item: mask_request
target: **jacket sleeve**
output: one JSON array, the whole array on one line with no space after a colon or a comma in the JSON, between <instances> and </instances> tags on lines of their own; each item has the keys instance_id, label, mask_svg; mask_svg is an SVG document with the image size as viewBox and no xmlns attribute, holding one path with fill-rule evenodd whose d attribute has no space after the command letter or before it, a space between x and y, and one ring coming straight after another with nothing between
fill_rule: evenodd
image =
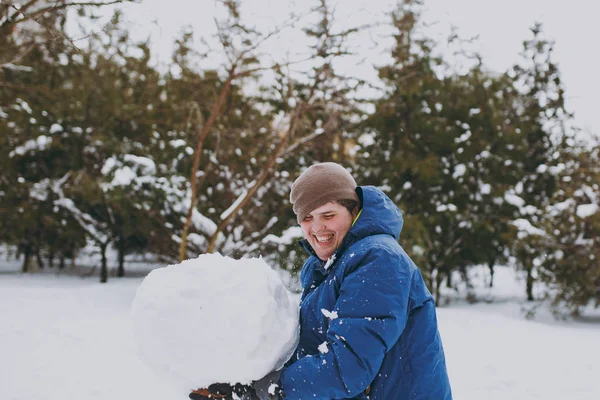
<instances>
[{"instance_id":1,"label":"jacket sleeve","mask_svg":"<svg viewBox=\"0 0 600 400\"><path fill-rule=\"evenodd\" d=\"M286 400L327 399L353 398L364 391L373 380L382 363L385 353L396 343L406 324L412 275L411 269L404 258L386 246L380 247L369 249L365 255L358 260L352 259L353 265L341 283L339 296L334 310L319 310L327 315L330 320L325 342L319 346L320 354L301 358L285 369L280 377Z\"/></svg>"}]
</instances>

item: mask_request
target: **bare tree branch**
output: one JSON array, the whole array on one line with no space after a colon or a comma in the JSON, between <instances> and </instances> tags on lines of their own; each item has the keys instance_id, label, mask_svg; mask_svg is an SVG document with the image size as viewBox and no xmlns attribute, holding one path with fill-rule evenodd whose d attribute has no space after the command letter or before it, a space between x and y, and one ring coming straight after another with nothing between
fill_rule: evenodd
<instances>
[{"instance_id":1,"label":"bare tree branch","mask_svg":"<svg viewBox=\"0 0 600 400\"><path fill-rule=\"evenodd\" d=\"M190 180L191 194L190 207L189 207L181 238L179 259L180 257L180 262L185 259L187 251L187 238L189 231L197 197L198 184L197 173L199 169L200 161L204 142L213 125L220 113L223 105L231 87L234 71L230 70L227 78L220 92L219 97L214 105L208 121L200 127L197 123L198 136L197 143L195 150Z\"/></svg>"},{"instance_id":2,"label":"bare tree branch","mask_svg":"<svg viewBox=\"0 0 600 400\"><path fill-rule=\"evenodd\" d=\"M311 9L304 14L297 16L293 16L274 29L263 36L257 43L243 51L237 59L242 59L247 54L259 48L263 44L271 38L277 35L294 23L318 10L318 7L316 7Z\"/></svg>"},{"instance_id":3,"label":"bare tree branch","mask_svg":"<svg viewBox=\"0 0 600 400\"><path fill-rule=\"evenodd\" d=\"M269 66L255 68L235 73L234 78L235 79L248 76L258 72L270 70L275 70L279 68L291 66L292 65L301 63L315 59L315 56L310 56L305 58L285 63L276 63Z\"/></svg>"},{"instance_id":4,"label":"bare tree branch","mask_svg":"<svg viewBox=\"0 0 600 400\"><path fill-rule=\"evenodd\" d=\"M216 230L210 239L206 252L211 253L216 250L216 243L220 233L224 230L235 217L239 211L245 207L258 190L265 182L267 178L272 172L277 161L284 153L285 147L289 140L293 138L298 127L300 120L311 107L311 102L314 98L318 88L322 83L324 79L322 72L330 69L329 63L323 63L317 70L308 95L305 101L298 101L293 112L288 129L282 135L279 143L270 156L263 168L259 176L248 190L241 201L236 205L219 224ZM307 141L313 138L312 136Z\"/></svg>"},{"instance_id":5,"label":"bare tree branch","mask_svg":"<svg viewBox=\"0 0 600 400\"><path fill-rule=\"evenodd\" d=\"M15 11L2 25L15 25L31 19L35 19L47 12L60 10L72 7L99 7L117 4L127 2L135 2L135 0L113 0L104 2L100 1L96 2L65 2L61 3L57 1L55 4L37 9L33 12L29 13L27 10L40 1L41 0L31 0L22 7L16 7L13 3L12 7ZM16 19L20 14L21 18Z\"/></svg>"},{"instance_id":6,"label":"bare tree branch","mask_svg":"<svg viewBox=\"0 0 600 400\"><path fill-rule=\"evenodd\" d=\"M34 46L35 45L30 45L23 51L10 61L0 64L0 68L7 68L11 66L20 62L27 54L33 50Z\"/></svg>"},{"instance_id":7,"label":"bare tree branch","mask_svg":"<svg viewBox=\"0 0 600 400\"><path fill-rule=\"evenodd\" d=\"M248 36L257 33L239 24L239 15L236 1L220 0L229 9L230 17L227 27L247 39L242 45L242 49L236 49L231 37L232 33L224 31L224 27L217 20L217 35L229 62L227 76L209 118L198 137L190 181L192 192L192 199L180 245L180 260L185 259L187 246L186 241L197 196L197 173L204 141L208 133L221 113L222 105L230 90L233 80L251 75L257 72L269 70L277 70L303 61L321 59L322 63L319 67L313 69L310 78L313 83L302 92L302 100L296 97L296 104L291 112L289 126L278 135L279 141L268 158L257 177L250 185L245 193L239 196L223 217L209 241L207 252L214 252L220 235L242 209L247 206L260 187L264 185L268 177L276 169L276 165L281 156L314 138L317 135L310 135L286 147L294 137L306 112L315 107L323 107L324 103L315 100L320 90L328 90L323 84L333 77L331 63L334 58L348 53L342 47L347 36L361 29L355 28L336 33L329 32L331 23L325 6L326 0L322 0L322 6L315 8L324 14L324 26L320 26L313 36L317 37L319 43L313 48L313 55L302 60L285 63L277 63L267 66L246 69L245 65L254 64L256 52L262 44L279 33L294 20L300 17L293 17L287 22L261 37L256 38L257 42L251 42ZM292 80L288 79L289 86L288 99L294 93ZM337 117L331 117L332 121Z\"/></svg>"},{"instance_id":8,"label":"bare tree branch","mask_svg":"<svg viewBox=\"0 0 600 400\"><path fill-rule=\"evenodd\" d=\"M228 40L218 20L215 17L214 20L217 30L217 36L225 53L230 65L234 65L239 58L233 57L235 56L229 52L231 52L232 44Z\"/></svg>"},{"instance_id":9,"label":"bare tree branch","mask_svg":"<svg viewBox=\"0 0 600 400\"><path fill-rule=\"evenodd\" d=\"M253 185L249 188L247 193L243 199L219 224L216 230L212 236L207 247L207 253L211 253L215 251L216 242L220 234L224 229L236 215L238 211L244 208L257 191L264 183L272 171L274 166L290 136L292 136L297 127L298 121L303 112L303 104L299 103L296 108L288 129L281 139L280 142L271 155L263 168L259 177L255 180Z\"/></svg>"}]
</instances>

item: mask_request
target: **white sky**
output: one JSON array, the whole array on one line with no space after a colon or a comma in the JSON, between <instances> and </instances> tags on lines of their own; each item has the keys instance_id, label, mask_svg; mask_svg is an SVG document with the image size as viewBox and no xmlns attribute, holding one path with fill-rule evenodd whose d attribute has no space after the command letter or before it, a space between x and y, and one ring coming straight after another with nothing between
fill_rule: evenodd
<instances>
[{"instance_id":1,"label":"white sky","mask_svg":"<svg viewBox=\"0 0 600 400\"><path fill-rule=\"evenodd\" d=\"M558 63L566 89L568 109L575 112L577 125L588 131L600 133L600 113L595 110L595 95L600 92L600 80L597 72L600 56L596 50L595 38L600 38L600 24L596 23L600 11L600 2L589 0L572 0L566 5L564 1L554 0L505 0L501 1L479 0L424 0L427 11L423 18L428 22L433 22L427 35L439 39L448 32L451 26L456 26L460 35L464 37L480 36L477 48L484 58L484 62L490 69L502 72L517 61L523 40L530 38L529 28L537 21L543 22L547 39L555 40L555 59ZM145 0L140 4L127 7L126 16L134 33L142 35L151 35L155 49L165 61L171 53L173 37L178 36L184 26L192 26L196 34L208 36L215 31L214 17L216 8L214 0ZM260 27L269 29L284 21L292 9L301 12L316 4L317 0L241 0L243 17ZM384 13L392 7L396 0L335 0L337 18L347 27L385 19ZM370 78L376 76L371 62L384 61L382 54L389 42L372 34L360 39L361 55L367 55L368 61L359 66L354 62L345 62L343 66L352 74ZM263 49L279 60L302 53L301 33L288 31L281 38L268 42ZM372 49L372 41L378 41L378 49Z\"/></svg>"}]
</instances>

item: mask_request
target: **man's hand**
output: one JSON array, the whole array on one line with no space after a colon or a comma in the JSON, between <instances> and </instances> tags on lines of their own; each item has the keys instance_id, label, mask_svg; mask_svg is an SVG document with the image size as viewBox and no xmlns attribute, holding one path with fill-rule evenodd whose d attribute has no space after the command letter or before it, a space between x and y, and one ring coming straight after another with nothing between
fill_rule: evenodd
<instances>
[{"instance_id":1,"label":"man's hand","mask_svg":"<svg viewBox=\"0 0 600 400\"><path fill-rule=\"evenodd\" d=\"M271 372L259 380L255 381L250 385L245 385L239 384L232 385L225 383L218 383L210 385L208 388L203 388L192 391L188 397L193 400L216 400L220 399L225 400L280 400L284 398L284 394L281 387L280 378L282 370Z\"/></svg>"},{"instance_id":2,"label":"man's hand","mask_svg":"<svg viewBox=\"0 0 600 400\"><path fill-rule=\"evenodd\" d=\"M189 398L193 400L206 400L211 399L226 398L224 397L226 396L215 393L213 393L207 389L203 388L198 389L194 390L189 394Z\"/></svg>"},{"instance_id":3,"label":"man's hand","mask_svg":"<svg viewBox=\"0 0 600 400\"><path fill-rule=\"evenodd\" d=\"M254 381L252 385L256 395L256 398L260 400L278 400L283 399L284 395L281 385L280 380L281 370L277 371L274 371L268 374L264 377L257 381Z\"/></svg>"},{"instance_id":4,"label":"man's hand","mask_svg":"<svg viewBox=\"0 0 600 400\"><path fill-rule=\"evenodd\" d=\"M201 388L193 391L189 394L189 398L193 400L216 400L220 399L225 400L256 400L258 399L252 386L239 384L231 385L227 383L218 383L210 385L208 388Z\"/></svg>"}]
</instances>

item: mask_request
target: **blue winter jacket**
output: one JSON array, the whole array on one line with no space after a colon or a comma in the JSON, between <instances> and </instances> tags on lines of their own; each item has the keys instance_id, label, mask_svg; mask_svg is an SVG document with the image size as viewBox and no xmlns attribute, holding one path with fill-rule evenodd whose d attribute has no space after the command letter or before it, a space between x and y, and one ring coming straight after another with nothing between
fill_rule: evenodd
<instances>
[{"instance_id":1,"label":"blue winter jacket","mask_svg":"<svg viewBox=\"0 0 600 400\"><path fill-rule=\"evenodd\" d=\"M341 243L329 265L319 259L306 241L300 242L311 255L304 265L301 274L303 289L300 307L300 340L296 352L281 374L281 384L287 400L369 399L374 400L448 400L452 398L441 339L438 330L434 300L426 287L420 271L398 243L403 221L400 210L384 193L373 187L366 186L356 188L362 204L362 212Z\"/></svg>"}]
</instances>

